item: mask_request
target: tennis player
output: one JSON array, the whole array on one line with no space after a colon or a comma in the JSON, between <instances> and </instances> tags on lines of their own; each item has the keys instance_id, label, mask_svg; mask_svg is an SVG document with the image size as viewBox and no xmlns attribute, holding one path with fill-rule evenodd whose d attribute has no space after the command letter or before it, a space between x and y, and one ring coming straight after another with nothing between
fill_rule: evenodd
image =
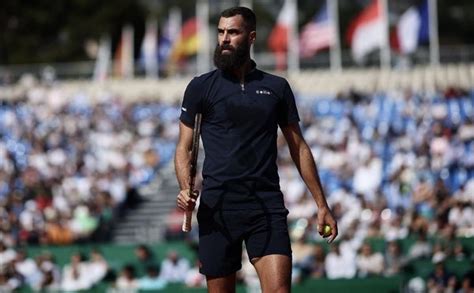
<instances>
[{"instance_id":1,"label":"tennis player","mask_svg":"<svg viewBox=\"0 0 474 293\"><path fill-rule=\"evenodd\" d=\"M300 131L298 114L293 93L288 83L284 78L269 74L258 69L255 62L250 58L250 49L256 38L256 17L252 10L244 7L234 7L221 12L217 29L218 41L214 55L214 63L217 69L194 78L188 85L183 98L180 120L180 134L175 156L176 173L181 191L177 197L177 206L185 211L194 209L197 193L189 193L189 166L195 113L202 113L201 133L205 156L203 168L203 187L197 216L199 228L199 250L200 272L206 276L208 292L235 292L236 272L240 269L243 243L259 277L263 292L290 292L292 259L287 223L288 210L284 206L283 194L280 190L276 161L277 157L277 131L279 126L286 140L293 160L318 207L318 232L323 235L323 225L329 225L328 242L332 242L337 235L337 225L325 198L312 154Z\"/></svg>"}]
</instances>

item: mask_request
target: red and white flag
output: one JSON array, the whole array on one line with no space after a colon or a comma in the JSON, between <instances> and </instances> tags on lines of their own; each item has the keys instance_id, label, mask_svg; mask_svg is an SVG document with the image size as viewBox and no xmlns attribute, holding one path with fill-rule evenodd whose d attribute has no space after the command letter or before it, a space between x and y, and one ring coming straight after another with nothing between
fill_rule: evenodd
<instances>
[{"instance_id":1,"label":"red and white flag","mask_svg":"<svg viewBox=\"0 0 474 293\"><path fill-rule=\"evenodd\" d=\"M347 39L351 46L352 51L352 55L355 61L359 63L363 60L364 56L376 49L383 48L386 41L386 33L385 14L382 10L382 5L381 0L373 0L371 4L362 11L350 24L347 35Z\"/></svg>"},{"instance_id":2,"label":"red and white flag","mask_svg":"<svg viewBox=\"0 0 474 293\"><path fill-rule=\"evenodd\" d=\"M278 16L276 25L275 25L270 34L268 40L268 46L275 55L277 62L276 61L277 67L276 65L277 70L282 70L286 67L287 59L287 54L289 47L289 33L293 24L296 20L295 18L296 14L294 10L295 6L291 4L289 0L285 0L284 4Z\"/></svg>"}]
</instances>

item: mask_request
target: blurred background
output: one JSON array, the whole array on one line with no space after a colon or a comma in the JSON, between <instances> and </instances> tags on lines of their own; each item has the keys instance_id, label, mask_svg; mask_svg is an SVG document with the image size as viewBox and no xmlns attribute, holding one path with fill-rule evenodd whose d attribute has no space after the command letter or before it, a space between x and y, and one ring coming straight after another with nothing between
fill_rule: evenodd
<instances>
[{"instance_id":1,"label":"blurred background","mask_svg":"<svg viewBox=\"0 0 474 293\"><path fill-rule=\"evenodd\" d=\"M199 274L196 253L198 236L197 223L189 234L181 233L182 213L174 207L178 188L172 162L177 139L181 97L191 77L213 69L212 53L216 45L216 28L221 10L236 5L250 6L257 14L257 41L251 53L259 68L288 78L295 94L300 113L302 130L317 162L325 193L339 223L340 235L336 244L328 245L315 231L317 208L295 169L283 138L279 137L279 174L289 214L290 233L293 244L293 281L295 293L320 290L368 292L474 292L474 5L473 1L421 0L337 0L147 1L35 1L3 0L0 9L0 291L41 292L77 291L112 292L158 291L173 292L205 292L205 279ZM243 267L238 276L238 292L259 292L258 277L243 253Z\"/></svg>"}]
</instances>

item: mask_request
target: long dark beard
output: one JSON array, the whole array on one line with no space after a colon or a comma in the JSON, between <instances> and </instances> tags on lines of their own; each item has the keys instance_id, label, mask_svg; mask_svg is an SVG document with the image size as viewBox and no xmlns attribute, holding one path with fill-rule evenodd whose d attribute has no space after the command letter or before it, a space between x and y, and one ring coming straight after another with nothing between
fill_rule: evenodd
<instances>
[{"instance_id":1,"label":"long dark beard","mask_svg":"<svg viewBox=\"0 0 474 293\"><path fill-rule=\"evenodd\" d=\"M250 56L250 43L246 40L245 42L235 48L229 45L221 45L217 44L214 52L214 56L213 60L216 67L224 71L230 71L238 69ZM221 51L225 49L230 49L232 53L223 55Z\"/></svg>"}]
</instances>

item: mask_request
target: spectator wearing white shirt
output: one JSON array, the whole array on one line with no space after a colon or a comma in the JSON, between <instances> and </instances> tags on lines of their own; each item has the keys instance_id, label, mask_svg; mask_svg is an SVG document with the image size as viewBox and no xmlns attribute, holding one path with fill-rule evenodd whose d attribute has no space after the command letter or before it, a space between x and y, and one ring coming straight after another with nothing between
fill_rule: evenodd
<instances>
[{"instance_id":1,"label":"spectator wearing white shirt","mask_svg":"<svg viewBox=\"0 0 474 293\"><path fill-rule=\"evenodd\" d=\"M356 257L357 273L359 277L376 276L381 275L384 270L384 262L383 255L378 252L374 252L371 245L368 243L364 243L361 248L359 253Z\"/></svg>"},{"instance_id":2,"label":"spectator wearing white shirt","mask_svg":"<svg viewBox=\"0 0 474 293\"><path fill-rule=\"evenodd\" d=\"M341 253L340 247L338 243L332 244L331 250L326 257L325 265L325 269L326 275L328 279L337 279L344 278L349 279L355 277L356 273L356 266L354 258L351 253Z\"/></svg>"},{"instance_id":3,"label":"spectator wearing white shirt","mask_svg":"<svg viewBox=\"0 0 474 293\"><path fill-rule=\"evenodd\" d=\"M1 271L11 262L16 258L16 254L15 250L12 249L7 247L3 241L0 241L0 271Z\"/></svg>"},{"instance_id":4,"label":"spectator wearing white shirt","mask_svg":"<svg viewBox=\"0 0 474 293\"><path fill-rule=\"evenodd\" d=\"M90 260L85 263L89 277L90 281L92 284L96 284L102 280L105 276L107 273L108 269L108 265L107 261L103 256L98 250L92 250L90 254Z\"/></svg>"},{"instance_id":5,"label":"spectator wearing white shirt","mask_svg":"<svg viewBox=\"0 0 474 293\"><path fill-rule=\"evenodd\" d=\"M190 268L190 265L188 260L180 256L176 251L173 250L168 252L167 258L164 259L161 264L161 272L160 277L164 280L171 283L181 283L185 281L185 278Z\"/></svg>"},{"instance_id":6,"label":"spectator wearing white shirt","mask_svg":"<svg viewBox=\"0 0 474 293\"><path fill-rule=\"evenodd\" d=\"M17 253L14 263L15 271L20 274L27 284L33 288L39 288L42 278L42 273L35 260L28 258L26 252L20 249Z\"/></svg>"},{"instance_id":7,"label":"spectator wearing white shirt","mask_svg":"<svg viewBox=\"0 0 474 293\"><path fill-rule=\"evenodd\" d=\"M83 261L82 256L78 253L71 255L71 263L65 266L64 266L63 270L61 286L61 291L71 291L86 290L92 287L88 274L87 267Z\"/></svg>"}]
</instances>

